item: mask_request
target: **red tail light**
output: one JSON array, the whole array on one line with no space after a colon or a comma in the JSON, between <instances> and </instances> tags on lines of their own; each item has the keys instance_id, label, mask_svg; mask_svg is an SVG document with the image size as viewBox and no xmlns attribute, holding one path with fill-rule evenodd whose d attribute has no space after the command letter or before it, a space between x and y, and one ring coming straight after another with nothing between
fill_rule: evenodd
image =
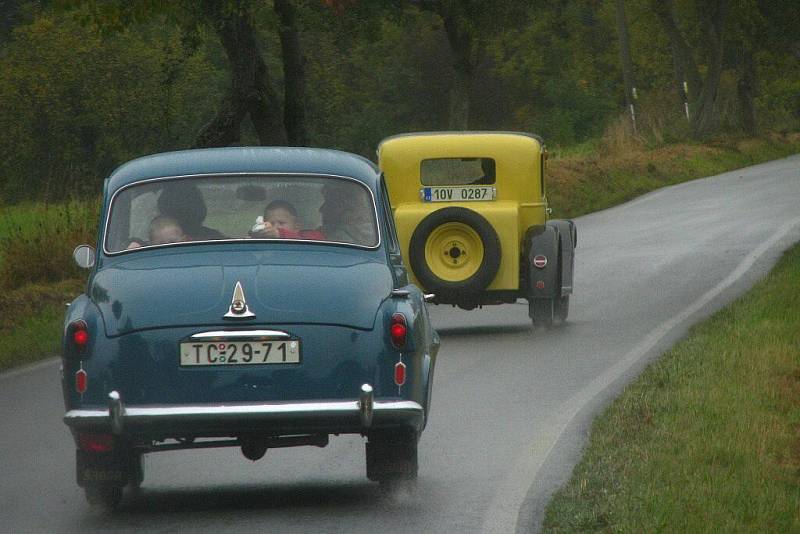
<instances>
[{"instance_id":1,"label":"red tail light","mask_svg":"<svg viewBox=\"0 0 800 534\"><path fill-rule=\"evenodd\" d=\"M70 324L71 335L73 344L79 349L84 349L89 341L89 336L87 324L82 320L77 320Z\"/></svg>"},{"instance_id":2,"label":"red tail light","mask_svg":"<svg viewBox=\"0 0 800 534\"><path fill-rule=\"evenodd\" d=\"M390 328L390 336L393 346L399 349L405 347L407 332L407 325L405 317L402 313L395 313L392 317Z\"/></svg>"},{"instance_id":3,"label":"red tail light","mask_svg":"<svg viewBox=\"0 0 800 534\"><path fill-rule=\"evenodd\" d=\"M75 375L75 389L79 394L83 394L87 390L88 384L88 377L86 371L80 368Z\"/></svg>"},{"instance_id":4,"label":"red tail light","mask_svg":"<svg viewBox=\"0 0 800 534\"><path fill-rule=\"evenodd\" d=\"M98 453L113 451L114 441L114 437L110 434L85 434L81 433L78 437L78 446L81 450Z\"/></svg>"},{"instance_id":5,"label":"red tail light","mask_svg":"<svg viewBox=\"0 0 800 534\"><path fill-rule=\"evenodd\" d=\"M406 366L403 362L399 362L395 364L394 373L394 378L395 382L398 386L402 386L406 380Z\"/></svg>"}]
</instances>

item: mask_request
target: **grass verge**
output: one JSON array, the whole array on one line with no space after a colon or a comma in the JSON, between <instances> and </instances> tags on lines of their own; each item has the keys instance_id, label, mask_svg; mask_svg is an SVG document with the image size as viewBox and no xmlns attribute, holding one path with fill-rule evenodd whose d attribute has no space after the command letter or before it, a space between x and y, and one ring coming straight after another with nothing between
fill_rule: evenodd
<instances>
[{"instance_id":1,"label":"grass verge","mask_svg":"<svg viewBox=\"0 0 800 534\"><path fill-rule=\"evenodd\" d=\"M99 198L87 201L72 201L57 205L27 204L3 208L0 218L0 290L16 289L32 283L54 282L70 278L78 278L85 275L72 261L72 251L77 244L84 243L94 244L99 210Z\"/></svg>"},{"instance_id":2,"label":"grass verge","mask_svg":"<svg viewBox=\"0 0 800 534\"><path fill-rule=\"evenodd\" d=\"M556 494L547 508L543 530L550 532L600 531L605 532L791 532L800 532L800 312L800 245L788 252L773 272L746 295L692 330L692 334L653 364L595 421L587 451L568 484Z\"/></svg>"},{"instance_id":3,"label":"grass verge","mask_svg":"<svg viewBox=\"0 0 800 534\"><path fill-rule=\"evenodd\" d=\"M65 309L65 303L69 302L84 289L85 281L77 279L71 279L55 283L29 284L19 289L8 291L0 295L0 371L34 362L56 354L59 346Z\"/></svg>"},{"instance_id":4,"label":"grass verge","mask_svg":"<svg viewBox=\"0 0 800 534\"><path fill-rule=\"evenodd\" d=\"M725 138L705 144L675 144L649 148L644 144L620 135L607 135L603 141L592 146L592 151L569 151L560 156L558 152L549 160L547 171L548 195L555 217L564 218L574 217L610 207L661 187L721 173L755 164L788 156L800 152L800 133L784 135L774 134L760 138Z\"/></svg>"}]
</instances>

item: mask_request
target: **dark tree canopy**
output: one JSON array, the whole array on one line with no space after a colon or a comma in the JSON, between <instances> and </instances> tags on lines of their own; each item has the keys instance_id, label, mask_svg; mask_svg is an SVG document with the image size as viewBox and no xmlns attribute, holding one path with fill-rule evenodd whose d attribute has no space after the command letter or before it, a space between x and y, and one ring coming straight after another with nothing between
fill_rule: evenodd
<instances>
[{"instance_id":1,"label":"dark tree canopy","mask_svg":"<svg viewBox=\"0 0 800 534\"><path fill-rule=\"evenodd\" d=\"M726 2L693 0L195 0L155 0L0 0L0 145L0 194L5 201L57 197L97 189L100 180L119 163L143 154L197 146L252 145L311 145L344 149L372 157L381 138L404 131L456 129L493 129L531 131L543 135L551 145L569 145L597 138L626 113L635 81L638 134L659 142L725 134L744 135L766 130L796 131L800 125L800 11L792 0ZM684 115L683 83L687 85L691 124Z\"/></svg>"}]
</instances>

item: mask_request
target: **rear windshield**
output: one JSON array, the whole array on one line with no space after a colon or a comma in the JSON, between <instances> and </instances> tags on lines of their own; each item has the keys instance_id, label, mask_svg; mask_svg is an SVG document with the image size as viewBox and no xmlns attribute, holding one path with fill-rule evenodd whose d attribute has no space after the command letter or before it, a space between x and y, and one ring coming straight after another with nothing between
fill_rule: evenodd
<instances>
[{"instance_id":1,"label":"rear windshield","mask_svg":"<svg viewBox=\"0 0 800 534\"><path fill-rule=\"evenodd\" d=\"M352 244L367 247L377 247L379 240L375 206L371 192L360 182L337 178L253 176L218 176L199 178L175 178L151 180L127 187L114 196L107 225L105 251L113 253L142 248L199 242L241 240L293 240Z\"/></svg>"},{"instance_id":2,"label":"rear windshield","mask_svg":"<svg viewBox=\"0 0 800 534\"><path fill-rule=\"evenodd\" d=\"M486 185L495 183L495 160L490 158L439 158L422 160L420 169L421 181L422 185L435 186L466 185Z\"/></svg>"}]
</instances>

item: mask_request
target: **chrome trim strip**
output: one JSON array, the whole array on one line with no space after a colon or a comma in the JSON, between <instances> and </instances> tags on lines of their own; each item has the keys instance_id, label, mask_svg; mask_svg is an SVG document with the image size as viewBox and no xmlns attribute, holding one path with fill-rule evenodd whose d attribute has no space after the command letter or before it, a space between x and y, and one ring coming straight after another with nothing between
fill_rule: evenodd
<instances>
[{"instance_id":1,"label":"chrome trim strip","mask_svg":"<svg viewBox=\"0 0 800 534\"><path fill-rule=\"evenodd\" d=\"M221 339L233 339L272 338L290 338L291 336L287 332L275 330L237 330L235 331L222 330L218 331L212 331L196 333L189 337L190 340Z\"/></svg>"},{"instance_id":2,"label":"chrome trim strip","mask_svg":"<svg viewBox=\"0 0 800 534\"><path fill-rule=\"evenodd\" d=\"M273 415L307 413L317 415L342 414L359 414L360 408L360 401L346 401L318 402L267 404L221 405L191 405L169 406L129 407L125 409L125 419L155 419L165 417L170 417L260 415ZM422 413L423 409L421 405L414 401L381 401L375 400L373 412L376 414L406 411ZM96 420L104 423L109 417L109 412L105 410L90 410L78 409L67 411L63 419L67 424L84 420Z\"/></svg>"},{"instance_id":3,"label":"chrome trim strip","mask_svg":"<svg viewBox=\"0 0 800 534\"><path fill-rule=\"evenodd\" d=\"M165 176L145 179L127 184L118 189L112 194L108 204L108 209L103 211L101 215L104 220L102 240L104 254L109 257L132 252L157 248L215 243L234 243L268 241L291 242L305 242L319 244L343 245L361 249L376 250L380 248L382 241L381 223L378 213L376 198L370 186L358 178L334 174L306 172L220 172ZM342 179L354 182L368 191L372 200L373 211L375 216L377 235L377 243L373 246L368 246L352 243L324 240L288 239L274 239L237 238L208 240L195 240L184 242L142 246L134 249L112 252L107 249L108 232L111 219L110 215L117 195L129 188L143 184L167 180L180 179L222 177L246 177L249 176L280 177L301 177Z\"/></svg>"}]
</instances>

